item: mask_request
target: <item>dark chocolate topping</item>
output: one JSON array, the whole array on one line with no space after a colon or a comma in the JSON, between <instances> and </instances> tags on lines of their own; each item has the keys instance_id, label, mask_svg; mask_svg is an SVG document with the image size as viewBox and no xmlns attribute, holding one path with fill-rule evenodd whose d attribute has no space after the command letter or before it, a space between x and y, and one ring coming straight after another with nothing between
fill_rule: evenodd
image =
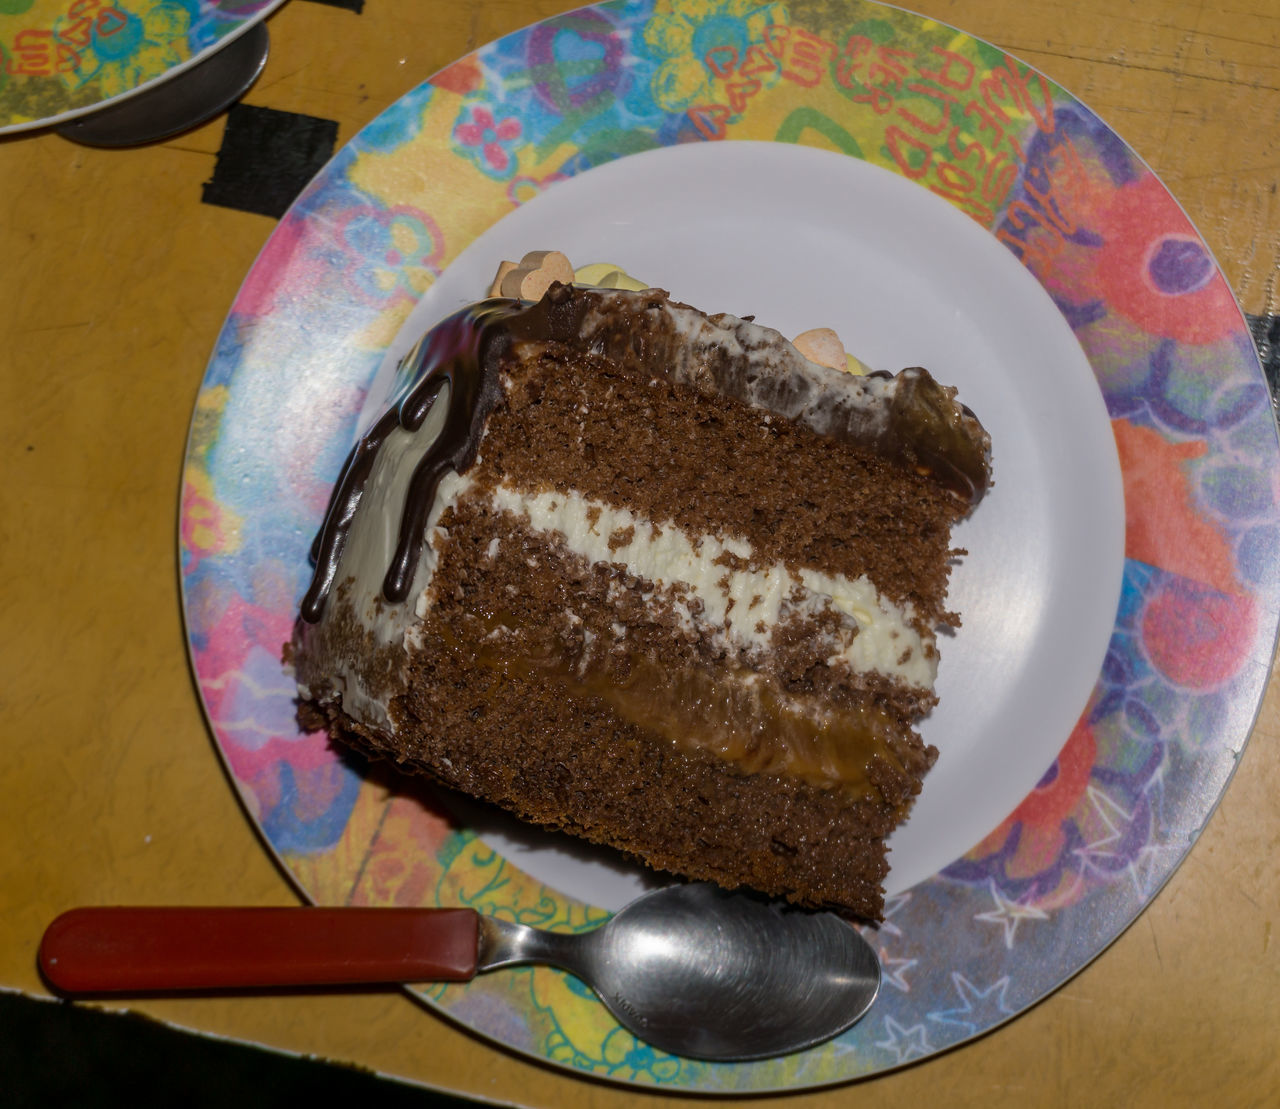
<instances>
[{"instance_id":1,"label":"dark chocolate topping","mask_svg":"<svg viewBox=\"0 0 1280 1109\"><path fill-rule=\"evenodd\" d=\"M383 414L349 455L331 497L322 528L313 545L314 574L300 609L302 617L313 624L319 620L335 579L345 542L379 450L396 426L411 432L418 430L436 402L445 383L449 385L448 408L441 433L416 468L406 492L395 555L385 577L382 591L387 600L398 603L407 598L426 536L426 523L441 478L449 468L462 473L473 461L486 418L500 394L493 345L505 335L500 323L519 311L518 301L490 300L471 306L449 317L428 332L400 366L411 378L406 393Z\"/></svg>"},{"instance_id":2,"label":"dark chocolate topping","mask_svg":"<svg viewBox=\"0 0 1280 1109\"><path fill-rule=\"evenodd\" d=\"M402 366L411 374L409 388L352 451L336 486L313 550L315 573L300 610L305 621L318 622L334 583L345 540L380 448L394 427L418 430L446 381L450 383L449 406L442 432L418 464L406 493L396 552L383 583L383 597L397 603L407 598L426 537L426 526L441 476L450 469L463 473L473 462L487 417L501 395L499 372L505 353L522 340L580 347L619 363L640 366L705 394L720 394L803 423L817 433L856 444L935 480L971 509L982 498L990 481L989 438L975 417L924 369L903 370L893 388L811 364L777 333L729 315L708 317L654 289L636 293L554 285L536 305L501 299L484 300L453 315L429 331Z\"/></svg>"}]
</instances>

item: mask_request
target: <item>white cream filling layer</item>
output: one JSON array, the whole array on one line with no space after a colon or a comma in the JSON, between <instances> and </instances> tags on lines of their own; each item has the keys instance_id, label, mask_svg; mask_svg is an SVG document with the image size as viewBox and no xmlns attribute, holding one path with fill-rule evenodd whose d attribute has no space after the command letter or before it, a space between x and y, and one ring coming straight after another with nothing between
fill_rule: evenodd
<instances>
[{"instance_id":1,"label":"white cream filling layer","mask_svg":"<svg viewBox=\"0 0 1280 1109\"><path fill-rule=\"evenodd\" d=\"M855 579L804 568L793 570L780 562L734 569L738 560L754 563L751 545L733 537L690 536L672 523L655 524L627 510L585 498L576 491L527 493L503 484L493 490L492 506L528 520L532 530L560 534L568 550L590 562L621 563L629 574L666 586L683 586L675 605L690 628L710 629L733 647L752 653L768 650L775 629L792 617L815 617L831 611L839 615L838 629L831 630L829 663L844 662L855 672L877 672L916 687L932 687L936 676L936 655L914 627L914 610L887 601L865 575Z\"/></svg>"}]
</instances>

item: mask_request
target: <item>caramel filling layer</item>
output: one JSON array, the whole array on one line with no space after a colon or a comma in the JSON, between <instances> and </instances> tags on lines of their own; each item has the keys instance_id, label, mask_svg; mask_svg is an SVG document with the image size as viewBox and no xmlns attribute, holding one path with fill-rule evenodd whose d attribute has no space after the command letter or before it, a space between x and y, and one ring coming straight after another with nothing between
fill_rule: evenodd
<instances>
[{"instance_id":1,"label":"caramel filling layer","mask_svg":"<svg viewBox=\"0 0 1280 1109\"><path fill-rule=\"evenodd\" d=\"M741 774L787 774L823 788L842 788L856 798L879 794L870 773L878 759L906 773L893 745L903 729L891 713L869 702L850 708L835 708L817 698L791 697L760 673L743 669L720 672L696 666L671 666L644 654L628 651L619 640L603 650L588 634L576 649L521 624L516 614L506 611L468 617L478 625L483 648L471 655L475 663L506 675L556 683L574 695L599 699L624 721L656 733L687 754L700 751L730 762ZM440 632L453 648L462 646L446 628Z\"/></svg>"}]
</instances>

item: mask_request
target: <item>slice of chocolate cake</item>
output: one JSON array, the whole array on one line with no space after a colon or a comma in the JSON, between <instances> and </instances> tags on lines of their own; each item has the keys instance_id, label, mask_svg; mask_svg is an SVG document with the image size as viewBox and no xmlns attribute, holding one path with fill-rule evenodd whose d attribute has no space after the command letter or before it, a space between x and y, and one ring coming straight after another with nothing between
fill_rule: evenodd
<instances>
[{"instance_id":1,"label":"slice of chocolate cake","mask_svg":"<svg viewBox=\"0 0 1280 1109\"><path fill-rule=\"evenodd\" d=\"M622 850L659 869L875 919L881 914L886 836L903 819L937 753L913 729L935 702L936 628L959 622L944 606L953 524L972 510L989 483L989 439L976 419L923 369L859 377L811 363L775 331L726 315L709 317L663 294L554 285L537 304L497 298L473 306L436 326L406 359L400 398L351 454L315 548L316 571L290 646L306 720L340 740L540 823Z\"/></svg>"}]
</instances>

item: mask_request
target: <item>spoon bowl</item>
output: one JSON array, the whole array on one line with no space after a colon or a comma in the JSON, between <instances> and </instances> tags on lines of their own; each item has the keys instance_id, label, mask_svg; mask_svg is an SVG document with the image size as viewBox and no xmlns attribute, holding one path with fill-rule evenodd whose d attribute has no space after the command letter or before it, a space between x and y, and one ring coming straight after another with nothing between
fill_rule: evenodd
<instances>
[{"instance_id":1,"label":"spoon bowl","mask_svg":"<svg viewBox=\"0 0 1280 1109\"><path fill-rule=\"evenodd\" d=\"M481 922L481 956L488 968L535 961L556 964L588 983L621 1024L653 1046L676 1054L723 1061L742 1061L786 1054L819 1044L850 1027L871 1007L881 984L880 968L875 952L856 929L832 913L817 913L702 883L664 887L631 902L600 928L584 934L546 933L488 917Z\"/></svg>"}]
</instances>

